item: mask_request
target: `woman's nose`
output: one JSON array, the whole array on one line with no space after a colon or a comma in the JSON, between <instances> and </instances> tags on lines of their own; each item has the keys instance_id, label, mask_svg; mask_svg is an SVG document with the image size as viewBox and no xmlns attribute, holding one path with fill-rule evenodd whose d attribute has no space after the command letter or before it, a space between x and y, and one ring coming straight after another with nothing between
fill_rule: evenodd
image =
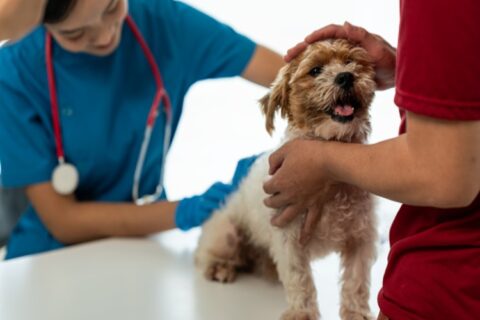
<instances>
[{"instance_id":1,"label":"woman's nose","mask_svg":"<svg viewBox=\"0 0 480 320\"><path fill-rule=\"evenodd\" d=\"M95 38L93 42L95 46L101 47L102 46L106 46L111 43L112 40L114 36L115 30L115 29L114 25L110 25L105 27L99 28L99 29Z\"/></svg>"}]
</instances>

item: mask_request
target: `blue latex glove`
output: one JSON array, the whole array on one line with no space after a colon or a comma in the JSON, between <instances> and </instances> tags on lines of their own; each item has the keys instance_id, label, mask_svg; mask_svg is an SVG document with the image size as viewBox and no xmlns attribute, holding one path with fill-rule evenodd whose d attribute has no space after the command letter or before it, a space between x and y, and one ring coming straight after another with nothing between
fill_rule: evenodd
<instances>
[{"instance_id":1,"label":"blue latex glove","mask_svg":"<svg viewBox=\"0 0 480 320\"><path fill-rule=\"evenodd\" d=\"M219 209L224 202L226 198L233 191L233 186L230 184L226 184L218 182L214 184L203 194L184 199L180 201L176 209L175 218L175 222L178 228L185 231L202 224L206 221L215 210Z\"/></svg>"},{"instance_id":2,"label":"blue latex glove","mask_svg":"<svg viewBox=\"0 0 480 320\"><path fill-rule=\"evenodd\" d=\"M175 214L175 223L178 228L185 231L202 224L209 218L214 211L218 209L224 204L227 197L238 188L239 184L248 173L250 168L258 157L257 155L242 159L238 163L231 184L226 184L219 182L212 185L207 191L202 194L181 200L177 206Z\"/></svg>"},{"instance_id":3,"label":"blue latex glove","mask_svg":"<svg viewBox=\"0 0 480 320\"><path fill-rule=\"evenodd\" d=\"M245 158L244 158L238 161L236 169L234 175L232 179L232 185L233 185L235 189L237 189L240 183L247 175L250 170L250 169L253 164L261 154L257 155L255 155Z\"/></svg>"}]
</instances>

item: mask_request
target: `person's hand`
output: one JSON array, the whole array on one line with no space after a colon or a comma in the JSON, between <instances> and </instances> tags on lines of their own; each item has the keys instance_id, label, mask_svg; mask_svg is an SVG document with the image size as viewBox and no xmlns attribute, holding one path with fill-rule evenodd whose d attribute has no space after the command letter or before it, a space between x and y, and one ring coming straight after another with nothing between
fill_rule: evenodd
<instances>
[{"instance_id":1,"label":"person's hand","mask_svg":"<svg viewBox=\"0 0 480 320\"><path fill-rule=\"evenodd\" d=\"M322 149L324 142L309 140L293 140L284 145L272 154L269 159L270 167L269 173L273 176L264 183L264 191L271 196L264 200L264 204L271 208L279 210L279 214L275 215L271 221L272 225L279 227L284 227L300 215L305 215L300 237L300 242L305 245L310 238L313 231L321 215L321 208L319 204L323 203L328 195L328 187L330 183L328 179L322 163Z\"/></svg>"},{"instance_id":2,"label":"person's hand","mask_svg":"<svg viewBox=\"0 0 480 320\"><path fill-rule=\"evenodd\" d=\"M354 26L346 22L343 26L334 24L324 27L313 32L302 41L292 48L287 51L287 55L284 57L286 62L290 61L307 48L308 45L318 41L329 39L346 39L355 43L364 48L368 53L374 66L376 73L377 90L383 90L391 88L395 86L396 49L378 35L369 32L363 28Z\"/></svg>"},{"instance_id":3,"label":"person's hand","mask_svg":"<svg viewBox=\"0 0 480 320\"><path fill-rule=\"evenodd\" d=\"M201 195L194 196L189 198L185 198L178 203L175 215L175 222L177 227L185 231L202 224L210 217L213 212L221 207L225 202L228 196L239 187L239 185L243 179L248 173L253 164L258 157L258 155L253 156L242 159L238 162L233 176L231 185L219 182L214 184L205 192Z\"/></svg>"},{"instance_id":4,"label":"person's hand","mask_svg":"<svg viewBox=\"0 0 480 320\"><path fill-rule=\"evenodd\" d=\"M41 22L44 12L46 6L47 0L0 0L0 40L18 40L29 32Z\"/></svg>"}]
</instances>

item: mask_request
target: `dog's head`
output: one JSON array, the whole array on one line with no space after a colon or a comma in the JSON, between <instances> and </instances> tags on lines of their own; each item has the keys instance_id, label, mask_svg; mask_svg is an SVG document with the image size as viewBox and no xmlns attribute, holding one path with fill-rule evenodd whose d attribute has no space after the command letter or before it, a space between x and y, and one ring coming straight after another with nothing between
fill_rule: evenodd
<instances>
[{"instance_id":1,"label":"dog's head","mask_svg":"<svg viewBox=\"0 0 480 320\"><path fill-rule=\"evenodd\" d=\"M263 112L266 116L266 129L270 134L274 128L273 122L276 111L280 110L282 117L287 118L290 131L297 135L328 140L351 141L363 141L368 135L370 131L369 115L368 110L374 96L375 87L373 66L369 61L367 51L344 40L327 40L310 45L305 51L281 69L269 93L260 100Z\"/></svg>"}]
</instances>

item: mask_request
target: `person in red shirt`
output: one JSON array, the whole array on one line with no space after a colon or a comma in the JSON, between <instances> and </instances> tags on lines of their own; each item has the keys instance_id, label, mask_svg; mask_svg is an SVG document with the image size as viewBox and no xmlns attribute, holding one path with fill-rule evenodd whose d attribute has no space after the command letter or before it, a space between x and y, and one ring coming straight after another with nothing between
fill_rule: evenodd
<instances>
[{"instance_id":1,"label":"person in red shirt","mask_svg":"<svg viewBox=\"0 0 480 320\"><path fill-rule=\"evenodd\" d=\"M273 177L264 184L264 189L270 196L265 199L265 205L281 210L272 220L272 224L282 227L299 215L307 212L302 237L306 242L320 214L316 206L316 186L331 180L355 185L383 197L403 203L393 223L390 233L390 251L382 288L378 296L381 313L379 319L402 320L480 320L480 60L477 56L480 51L480 2L472 0L401 0L399 40L397 50L379 36L349 24L328 26L312 33L305 40L289 51L285 58L288 62L310 43L329 38L346 38L361 45L369 52L376 69L378 90L396 87L395 104L400 108L402 117L401 134L396 138L370 145L361 145L299 140L288 143L270 156L270 173Z\"/></svg>"}]
</instances>

